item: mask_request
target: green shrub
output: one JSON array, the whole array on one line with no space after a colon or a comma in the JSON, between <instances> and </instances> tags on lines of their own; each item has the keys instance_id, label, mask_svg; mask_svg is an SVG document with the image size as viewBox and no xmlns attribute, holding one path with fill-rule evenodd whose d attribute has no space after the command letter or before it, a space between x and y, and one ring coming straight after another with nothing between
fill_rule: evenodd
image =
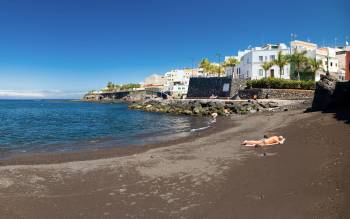
<instances>
[{"instance_id":1,"label":"green shrub","mask_svg":"<svg viewBox=\"0 0 350 219\"><path fill-rule=\"evenodd\" d=\"M270 78L263 78L259 80L250 80L246 82L247 88L262 88L281 89L296 89L311 90L315 89L315 83L314 81L290 80L286 79L274 78L268 77Z\"/></svg>"}]
</instances>

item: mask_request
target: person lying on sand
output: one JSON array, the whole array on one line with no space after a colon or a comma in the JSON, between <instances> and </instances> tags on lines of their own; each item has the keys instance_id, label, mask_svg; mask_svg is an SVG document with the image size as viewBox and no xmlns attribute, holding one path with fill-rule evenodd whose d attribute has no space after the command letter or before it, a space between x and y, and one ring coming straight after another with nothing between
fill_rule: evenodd
<instances>
[{"instance_id":1,"label":"person lying on sand","mask_svg":"<svg viewBox=\"0 0 350 219\"><path fill-rule=\"evenodd\" d=\"M246 140L242 142L242 145L247 146L253 147L264 146L280 144L283 144L285 140L286 139L282 136L271 136L273 137L266 138L259 140Z\"/></svg>"}]
</instances>

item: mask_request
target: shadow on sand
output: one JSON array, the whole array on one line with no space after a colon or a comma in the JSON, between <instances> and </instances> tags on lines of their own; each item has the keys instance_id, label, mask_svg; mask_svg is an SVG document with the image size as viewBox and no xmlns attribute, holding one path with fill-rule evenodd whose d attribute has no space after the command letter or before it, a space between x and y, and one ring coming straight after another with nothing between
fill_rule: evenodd
<instances>
[{"instance_id":1,"label":"shadow on sand","mask_svg":"<svg viewBox=\"0 0 350 219\"><path fill-rule=\"evenodd\" d=\"M346 106L348 107L343 107L333 108L322 110L313 110L311 107L305 110L304 113L314 112L321 111L323 113L329 113L334 114L334 118L338 120L343 121L347 124L350 124L350 107Z\"/></svg>"}]
</instances>

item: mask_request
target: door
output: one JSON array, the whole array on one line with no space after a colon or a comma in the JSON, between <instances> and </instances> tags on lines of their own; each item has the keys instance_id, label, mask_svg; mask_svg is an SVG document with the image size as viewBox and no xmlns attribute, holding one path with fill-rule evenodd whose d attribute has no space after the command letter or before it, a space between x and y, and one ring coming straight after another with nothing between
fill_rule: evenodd
<instances>
[{"instance_id":1,"label":"door","mask_svg":"<svg viewBox=\"0 0 350 219\"><path fill-rule=\"evenodd\" d=\"M274 69L271 69L270 72L270 77L274 78Z\"/></svg>"}]
</instances>

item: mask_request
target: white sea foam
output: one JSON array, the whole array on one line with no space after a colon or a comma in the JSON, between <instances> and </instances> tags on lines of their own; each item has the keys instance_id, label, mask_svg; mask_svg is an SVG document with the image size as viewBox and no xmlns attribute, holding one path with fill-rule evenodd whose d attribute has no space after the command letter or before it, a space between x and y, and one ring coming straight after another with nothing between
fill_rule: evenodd
<instances>
[{"instance_id":1,"label":"white sea foam","mask_svg":"<svg viewBox=\"0 0 350 219\"><path fill-rule=\"evenodd\" d=\"M201 131L199 130L204 130L210 127L211 126L204 126L206 127L195 128L197 129L193 129L189 130L192 132Z\"/></svg>"}]
</instances>

